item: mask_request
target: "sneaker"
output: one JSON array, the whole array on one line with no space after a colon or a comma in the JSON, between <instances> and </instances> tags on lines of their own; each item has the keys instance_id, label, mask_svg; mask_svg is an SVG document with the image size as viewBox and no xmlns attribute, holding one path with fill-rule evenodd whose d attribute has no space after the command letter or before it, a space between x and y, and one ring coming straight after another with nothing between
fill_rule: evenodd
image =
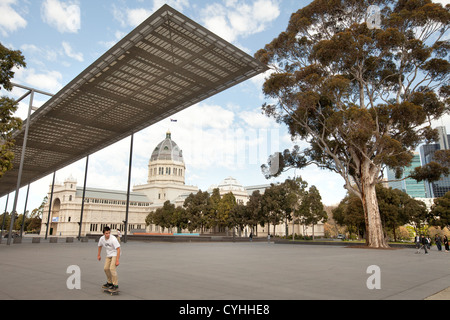
<instances>
[{"instance_id":1,"label":"sneaker","mask_svg":"<svg viewBox=\"0 0 450 320\"><path fill-rule=\"evenodd\" d=\"M114 291L112 292L117 291L119 290L119 289L118 285L111 285L110 290L110 291Z\"/></svg>"},{"instance_id":2,"label":"sneaker","mask_svg":"<svg viewBox=\"0 0 450 320\"><path fill-rule=\"evenodd\" d=\"M102 288L106 289L110 289L113 285L112 283L107 283L103 285L102 284Z\"/></svg>"}]
</instances>

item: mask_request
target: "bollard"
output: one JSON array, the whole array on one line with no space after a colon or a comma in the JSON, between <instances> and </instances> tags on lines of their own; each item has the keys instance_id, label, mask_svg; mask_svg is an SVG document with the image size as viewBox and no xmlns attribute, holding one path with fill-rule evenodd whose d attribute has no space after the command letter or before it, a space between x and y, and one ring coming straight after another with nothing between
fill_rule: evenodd
<instances>
[{"instance_id":1,"label":"bollard","mask_svg":"<svg viewBox=\"0 0 450 320\"><path fill-rule=\"evenodd\" d=\"M39 237L33 237L32 239L32 243L40 243L41 238Z\"/></svg>"},{"instance_id":2,"label":"bollard","mask_svg":"<svg viewBox=\"0 0 450 320\"><path fill-rule=\"evenodd\" d=\"M73 243L74 239L73 237L66 237L66 243Z\"/></svg>"},{"instance_id":3,"label":"bollard","mask_svg":"<svg viewBox=\"0 0 450 320\"><path fill-rule=\"evenodd\" d=\"M53 237L51 237L49 242L52 243L57 243L58 239L59 238Z\"/></svg>"}]
</instances>

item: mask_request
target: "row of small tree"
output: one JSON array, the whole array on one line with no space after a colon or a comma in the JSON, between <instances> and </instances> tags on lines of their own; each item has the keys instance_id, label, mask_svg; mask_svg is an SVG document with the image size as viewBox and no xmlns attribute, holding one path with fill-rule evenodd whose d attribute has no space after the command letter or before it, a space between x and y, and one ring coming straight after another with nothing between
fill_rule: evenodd
<instances>
[{"instance_id":1,"label":"row of small tree","mask_svg":"<svg viewBox=\"0 0 450 320\"><path fill-rule=\"evenodd\" d=\"M412 225L418 230L425 225L436 226L442 228L450 227L450 192L448 192L441 198L436 198L430 211L428 210L424 202L412 198L406 193L398 189L386 188L379 184L376 187L377 197L381 219L385 236L390 232L393 236L395 242L397 238L396 230L401 226L408 224ZM355 234L358 236L365 237L366 230L365 225L364 211L360 199L356 196L352 194L348 194L333 211L333 218L340 226L346 226L350 235Z\"/></svg>"},{"instance_id":2,"label":"row of small tree","mask_svg":"<svg viewBox=\"0 0 450 320\"><path fill-rule=\"evenodd\" d=\"M41 228L43 209L47 201L47 197L45 197L39 208L33 209L31 213L27 211L23 214L16 215L14 223L13 230L22 230L26 232L38 232ZM8 212L4 212L0 217L0 221L1 231L8 229L11 221L11 214Z\"/></svg>"},{"instance_id":3,"label":"row of small tree","mask_svg":"<svg viewBox=\"0 0 450 320\"><path fill-rule=\"evenodd\" d=\"M316 187L312 185L307 191L307 183L300 178L286 179L283 183L273 184L261 194L259 190L254 191L246 204L238 203L232 191L222 196L218 188L214 189L211 194L206 191L199 191L195 194L191 193L185 200L183 206L177 207L169 201L165 202L163 206L152 212L146 218L146 225L154 224L164 228L175 228L179 230L186 229L190 231L198 230L204 232L209 229L220 231L227 229L236 228L241 232L247 225L253 232L259 226L272 226L275 234L275 226L285 222L286 228L286 235L288 222L293 221L305 225L314 225L321 221L326 221L327 217L322 204L320 194Z\"/></svg>"}]
</instances>

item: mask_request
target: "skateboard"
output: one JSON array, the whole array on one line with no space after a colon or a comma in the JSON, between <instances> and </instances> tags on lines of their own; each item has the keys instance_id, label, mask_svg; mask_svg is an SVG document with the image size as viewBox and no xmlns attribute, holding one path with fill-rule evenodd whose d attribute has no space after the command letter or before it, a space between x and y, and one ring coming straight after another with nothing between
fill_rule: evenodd
<instances>
[{"instance_id":1,"label":"skateboard","mask_svg":"<svg viewBox=\"0 0 450 320\"><path fill-rule=\"evenodd\" d=\"M119 295L117 294L121 291L118 290L112 291L109 289L103 289L104 292L108 293L112 296L113 295Z\"/></svg>"}]
</instances>

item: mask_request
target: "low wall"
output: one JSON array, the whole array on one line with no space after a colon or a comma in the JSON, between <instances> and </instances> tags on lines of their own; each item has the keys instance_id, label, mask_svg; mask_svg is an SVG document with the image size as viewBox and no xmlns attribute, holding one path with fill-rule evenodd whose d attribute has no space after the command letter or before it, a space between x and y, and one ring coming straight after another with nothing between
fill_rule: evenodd
<instances>
[{"instance_id":1,"label":"low wall","mask_svg":"<svg viewBox=\"0 0 450 320\"><path fill-rule=\"evenodd\" d=\"M339 240L337 241L316 241L318 240L312 241L295 241L283 239L276 239L273 243L281 244L304 245L321 245L336 246L340 246L357 247L355 246L364 247L365 243L360 242L344 241ZM415 248L415 244L406 243L404 244L396 243L392 243L388 245L392 248Z\"/></svg>"},{"instance_id":2,"label":"low wall","mask_svg":"<svg viewBox=\"0 0 450 320\"><path fill-rule=\"evenodd\" d=\"M218 236L202 235L195 233L172 234L166 233L135 233L133 234L127 235L127 241L152 241L175 242L250 242L250 238L246 237ZM102 236L100 235L93 235L89 234L85 236L96 241ZM253 237L252 241L267 241L267 237ZM123 235L122 240L123 242Z\"/></svg>"}]
</instances>

